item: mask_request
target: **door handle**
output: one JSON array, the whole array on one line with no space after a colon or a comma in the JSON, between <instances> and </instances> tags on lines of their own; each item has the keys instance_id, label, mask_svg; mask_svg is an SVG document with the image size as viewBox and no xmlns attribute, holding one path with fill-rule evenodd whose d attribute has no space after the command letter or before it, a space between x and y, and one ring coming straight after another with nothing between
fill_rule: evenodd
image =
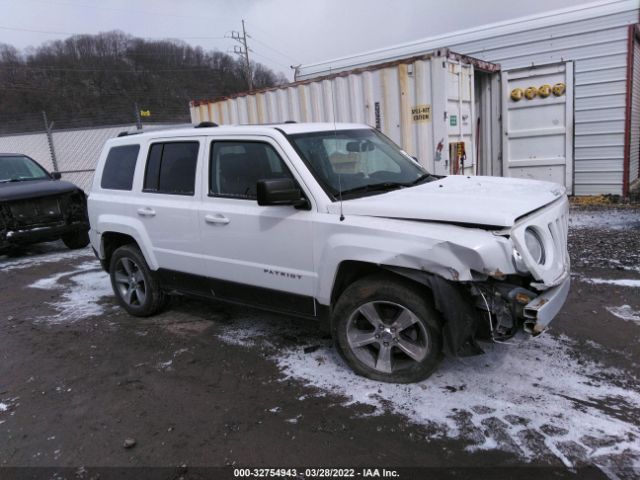
<instances>
[{"instance_id":1,"label":"door handle","mask_svg":"<svg viewBox=\"0 0 640 480\"><path fill-rule=\"evenodd\" d=\"M230 223L230 219L221 214L218 214L214 215L205 215L204 219L206 223L211 224L215 224L226 225Z\"/></svg>"},{"instance_id":2,"label":"door handle","mask_svg":"<svg viewBox=\"0 0 640 480\"><path fill-rule=\"evenodd\" d=\"M140 208L136 211L140 216L147 217L153 217L157 214L156 213L152 208L146 207L144 208Z\"/></svg>"}]
</instances>

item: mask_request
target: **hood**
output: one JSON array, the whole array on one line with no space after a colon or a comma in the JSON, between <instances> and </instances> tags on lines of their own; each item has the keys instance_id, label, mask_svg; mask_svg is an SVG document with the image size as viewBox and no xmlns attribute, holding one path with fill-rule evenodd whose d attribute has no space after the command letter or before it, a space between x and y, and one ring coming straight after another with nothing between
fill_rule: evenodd
<instances>
[{"instance_id":1,"label":"hood","mask_svg":"<svg viewBox=\"0 0 640 480\"><path fill-rule=\"evenodd\" d=\"M0 183L0 200L1 202L61 194L72 192L78 190L78 187L69 182L58 180L45 179L43 180L35 180L19 182Z\"/></svg>"},{"instance_id":2,"label":"hood","mask_svg":"<svg viewBox=\"0 0 640 480\"><path fill-rule=\"evenodd\" d=\"M470 177L455 175L417 186L392 191L382 194L343 201L343 212L345 216L357 215L414 220L420 220L500 227L512 227L518 218L550 203L562 196L566 191L561 185L543 181L509 178L474 176ZM329 207L330 212L338 214L340 207L337 202Z\"/></svg>"}]
</instances>

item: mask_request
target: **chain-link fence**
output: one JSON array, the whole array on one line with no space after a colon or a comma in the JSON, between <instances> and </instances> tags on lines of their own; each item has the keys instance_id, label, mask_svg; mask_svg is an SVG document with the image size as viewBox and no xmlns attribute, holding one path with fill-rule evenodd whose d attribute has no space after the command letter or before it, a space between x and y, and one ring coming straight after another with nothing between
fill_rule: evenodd
<instances>
[{"instance_id":1,"label":"chain-link fence","mask_svg":"<svg viewBox=\"0 0 640 480\"><path fill-rule=\"evenodd\" d=\"M49 171L60 171L63 179L74 183L87 192L90 188L96 164L105 141L116 136L121 132L126 131L130 132L138 130L135 124L125 124L84 129L54 130L50 131L50 136L45 130L41 133L33 133L17 134L0 136L0 153L17 153L24 154L36 160ZM143 131L172 128L186 125L166 124L155 124L151 126L144 126Z\"/></svg>"}]
</instances>

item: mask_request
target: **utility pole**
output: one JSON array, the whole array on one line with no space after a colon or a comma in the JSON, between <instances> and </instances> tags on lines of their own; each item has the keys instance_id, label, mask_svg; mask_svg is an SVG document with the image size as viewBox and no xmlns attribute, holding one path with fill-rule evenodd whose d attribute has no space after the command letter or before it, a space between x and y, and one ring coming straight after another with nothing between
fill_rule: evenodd
<instances>
[{"instance_id":1,"label":"utility pole","mask_svg":"<svg viewBox=\"0 0 640 480\"><path fill-rule=\"evenodd\" d=\"M247 45L247 36L245 28L245 22L243 18L242 23L242 35L240 32L234 31L231 32L231 38L237 41L241 46L234 46L234 53L239 55L244 59L245 67L245 72L247 79L249 90L253 90L253 80L249 58L249 49Z\"/></svg>"},{"instance_id":2,"label":"utility pole","mask_svg":"<svg viewBox=\"0 0 640 480\"><path fill-rule=\"evenodd\" d=\"M47 116L45 111L42 111L43 119L46 132L49 149L52 162L53 169L54 173L59 171L55 149L53 141L53 136L52 132L53 130L54 122L49 123Z\"/></svg>"}]
</instances>

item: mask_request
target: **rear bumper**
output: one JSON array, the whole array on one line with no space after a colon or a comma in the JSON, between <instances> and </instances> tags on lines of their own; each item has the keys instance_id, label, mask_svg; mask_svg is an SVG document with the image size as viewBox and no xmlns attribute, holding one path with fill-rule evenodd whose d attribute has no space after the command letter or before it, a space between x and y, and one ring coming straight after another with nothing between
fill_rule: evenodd
<instances>
[{"instance_id":1,"label":"rear bumper","mask_svg":"<svg viewBox=\"0 0 640 480\"><path fill-rule=\"evenodd\" d=\"M40 226L31 228L27 227L19 230L8 230L4 236L0 236L0 249L13 246L49 241L58 239L67 234L89 230L89 224L85 221L77 221L77 222Z\"/></svg>"},{"instance_id":2,"label":"rear bumper","mask_svg":"<svg viewBox=\"0 0 640 480\"><path fill-rule=\"evenodd\" d=\"M570 275L567 275L566 279L557 286L550 289L542 293L533 300L524 306L523 312L524 320L524 330L534 335L538 335L544 331L551 321L555 318L566 301L570 288Z\"/></svg>"}]
</instances>

